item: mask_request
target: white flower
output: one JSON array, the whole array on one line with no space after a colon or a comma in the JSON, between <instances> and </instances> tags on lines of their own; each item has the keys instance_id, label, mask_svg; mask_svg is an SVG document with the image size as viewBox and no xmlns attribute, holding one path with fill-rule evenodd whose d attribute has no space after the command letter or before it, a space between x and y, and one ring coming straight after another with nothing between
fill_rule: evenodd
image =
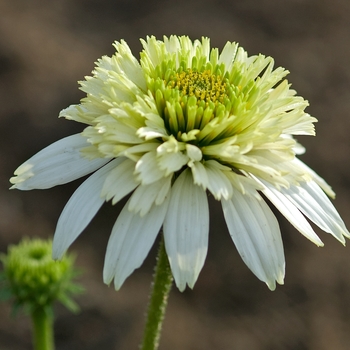
<instances>
[{"instance_id":1,"label":"white flower","mask_svg":"<svg viewBox=\"0 0 350 350\"><path fill-rule=\"evenodd\" d=\"M210 49L209 39L205 38L193 42L187 37L172 36L160 41L153 37L142 40L143 49L140 60L136 60L125 41L115 42L116 53L111 57L104 56L98 62L92 76L79 84L86 95L79 105L73 105L62 111L60 116L87 124L82 134L67 137L47 147L19 167L11 180L13 187L23 190L46 188L71 181L89 173L93 173L76 191L66 205L59 219L54 239L53 256L59 259L88 224L105 201L116 203L126 195L132 194L116 221L107 248L103 276L106 283L114 282L116 289L120 288L126 278L142 264L162 227L164 234L166 250L176 284L180 290L194 286L207 255L209 227L208 191L221 203L229 232L243 260L256 276L274 290L277 283L283 284L285 265L282 241L278 222L266 203L265 197L306 237L319 246L323 244L304 216L343 243L349 234L342 220L324 192L334 198L332 190L322 179L296 157L304 149L294 140L293 135L314 135L314 118L303 112L308 103L291 89L285 77L289 73L282 68L273 69L274 59L262 55L250 56L238 44L228 42L220 53L218 49Z\"/></svg>"}]
</instances>

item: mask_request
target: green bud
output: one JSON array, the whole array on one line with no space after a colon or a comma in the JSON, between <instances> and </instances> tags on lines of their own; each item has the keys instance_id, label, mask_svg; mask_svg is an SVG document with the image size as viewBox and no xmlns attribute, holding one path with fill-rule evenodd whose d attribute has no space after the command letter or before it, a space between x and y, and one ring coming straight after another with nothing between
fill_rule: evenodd
<instances>
[{"instance_id":1,"label":"green bud","mask_svg":"<svg viewBox=\"0 0 350 350\"><path fill-rule=\"evenodd\" d=\"M71 294L80 293L83 289L71 280L78 274L74 267L74 257L68 254L59 261L54 261L51 256L52 252L52 240L31 239L25 238L17 245L13 245L9 246L7 255L3 254L0 257L4 267L2 275L4 287L1 295L10 296L14 299L14 307L24 307L30 311L40 308L50 307L56 299L61 302L72 311L77 311L78 307L71 298Z\"/></svg>"}]
</instances>

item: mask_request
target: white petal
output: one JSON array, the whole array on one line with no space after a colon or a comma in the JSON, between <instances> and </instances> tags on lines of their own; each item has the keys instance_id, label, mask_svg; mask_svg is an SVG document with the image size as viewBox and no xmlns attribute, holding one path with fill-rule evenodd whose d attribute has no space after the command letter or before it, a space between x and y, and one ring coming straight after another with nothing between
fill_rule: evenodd
<instances>
[{"instance_id":1,"label":"white petal","mask_svg":"<svg viewBox=\"0 0 350 350\"><path fill-rule=\"evenodd\" d=\"M147 89L145 78L141 67L137 59L133 55L129 47L126 42L122 40L121 43L115 42L114 44L119 54L116 55L120 67L130 79L142 89L145 90Z\"/></svg>"},{"instance_id":2,"label":"white petal","mask_svg":"<svg viewBox=\"0 0 350 350\"><path fill-rule=\"evenodd\" d=\"M306 148L302 145L300 143L296 142L295 146L293 147L293 151L294 151L296 155L301 155L305 153L306 152Z\"/></svg>"},{"instance_id":3,"label":"white petal","mask_svg":"<svg viewBox=\"0 0 350 350\"><path fill-rule=\"evenodd\" d=\"M102 187L108 173L118 164L118 160L114 160L97 171L81 184L68 201L61 214L57 224L53 242L53 259L60 259L64 253L90 222L105 201L100 195Z\"/></svg>"},{"instance_id":4,"label":"white petal","mask_svg":"<svg viewBox=\"0 0 350 350\"><path fill-rule=\"evenodd\" d=\"M189 158L184 154L181 152L177 152L179 153L174 153L164 154L160 156L158 156L158 160L159 168L163 171L165 171L165 176L166 176L179 170L188 162Z\"/></svg>"},{"instance_id":5,"label":"white petal","mask_svg":"<svg viewBox=\"0 0 350 350\"><path fill-rule=\"evenodd\" d=\"M165 129L157 129L150 127L143 127L138 129L136 134L141 138L145 138L145 140L149 140L159 138L166 137L168 136Z\"/></svg>"},{"instance_id":6,"label":"white petal","mask_svg":"<svg viewBox=\"0 0 350 350\"><path fill-rule=\"evenodd\" d=\"M86 175L94 171L107 163L110 159L100 158L91 160L81 157L80 150L91 145L79 133L62 139L48 146L36 154L20 166L14 173L16 176L11 178L12 188L16 188L21 190L44 189L69 182Z\"/></svg>"},{"instance_id":7,"label":"white petal","mask_svg":"<svg viewBox=\"0 0 350 350\"><path fill-rule=\"evenodd\" d=\"M135 189L139 183L135 179L133 174L135 167L135 162L131 160L123 158L118 158L118 162L115 163L116 167L108 173L101 192L101 196L106 198L106 202L112 199L112 204L114 205L125 196Z\"/></svg>"},{"instance_id":8,"label":"white petal","mask_svg":"<svg viewBox=\"0 0 350 350\"><path fill-rule=\"evenodd\" d=\"M176 284L180 291L184 290L187 284L192 289L203 266L207 254L209 226L209 213L207 197L205 191L193 183L191 172L187 169L181 174L172 187L169 208L164 223L164 231L165 245L171 267Z\"/></svg>"},{"instance_id":9,"label":"white petal","mask_svg":"<svg viewBox=\"0 0 350 350\"><path fill-rule=\"evenodd\" d=\"M237 174L232 171L233 172L225 173L233 187L239 191L241 193L245 195L253 196L253 197L258 195L258 190L263 190L264 186L257 180L253 177L247 177L250 175L242 171L243 175L241 175Z\"/></svg>"},{"instance_id":10,"label":"white petal","mask_svg":"<svg viewBox=\"0 0 350 350\"><path fill-rule=\"evenodd\" d=\"M279 191L274 187L268 183L262 180L266 188L262 191L264 194L275 206L286 218L293 226L307 238L318 246L323 246L323 243L314 231L311 226L305 218L297 208Z\"/></svg>"},{"instance_id":11,"label":"white petal","mask_svg":"<svg viewBox=\"0 0 350 350\"><path fill-rule=\"evenodd\" d=\"M189 161L189 157L182 152L185 150L185 144L178 142L172 135L167 141L162 143L157 149L157 159L160 169L164 170L166 176L179 170Z\"/></svg>"},{"instance_id":12,"label":"white petal","mask_svg":"<svg viewBox=\"0 0 350 350\"><path fill-rule=\"evenodd\" d=\"M197 146L189 144L186 144L186 149L188 157L193 161L199 161L201 160L203 156L201 150Z\"/></svg>"},{"instance_id":13,"label":"white petal","mask_svg":"<svg viewBox=\"0 0 350 350\"><path fill-rule=\"evenodd\" d=\"M169 199L167 197L161 206L153 206L149 212L142 217L129 211L128 208L130 201L125 205L118 218L113 228L108 244L105 259L103 274L104 283L109 284L114 277L115 288L118 290L126 279L136 268L140 267L152 246L164 220L165 215L168 207Z\"/></svg>"},{"instance_id":14,"label":"white petal","mask_svg":"<svg viewBox=\"0 0 350 350\"><path fill-rule=\"evenodd\" d=\"M205 191L208 187L208 185L209 181L206 169L202 163L200 162L193 162L193 164L191 164L191 169L194 183L197 185L202 186L202 187Z\"/></svg>"},{"instance_id":15,"label":"white petal","mask_svg":"<svg viewBox=\"0 0 350 350\"><path fill-rule=\"evenodd\" d=\"M210 160L206 162L205 161L204 165L207 171L207 176L209 181L208 186L209 191L212 193L216 200L221 200L221 198L228 199L232 197L232 186L228 178L224 173L224 167L219 163L213 160Z\"/></svg>"},{"instance_id":16,"label":"white petal","mask_svg":"<svg viewBox=\"0 0 350 350\"><path fill-rule=\"evenodd\" d=\"M136 162L140 159L143 154L156 149L159 145L159 142L155 142L151 143L152 142L146 142L148 143L143 143L133 146L126 148L124 152L122 154L126 157Z\"/></svg>"},{"instance_id":17,"label":"white petal","mask_svg":"<svg viewBox=\"0 0 350 350\"><path fill-rule=\"evenodd\" d=\"M245 263L258 278L266 283L271 290L274 290L276 286L275 282L283 284L285 268L285 262L283 250L283 246L278 223L274 215L266 203L261 199L259 200L254 197L242 195L240 192L234 189L234 193L231 200L223 200L221 201L225 218L231 237L235 244L237 249Z\"/></svg>"},{"instance_id":18,"label":"white petal","mask_svg":"<svg viewBox=\"0 0 350 350\"><path fill-rule=\"evenodd\" d=\"M236 43L230 43L228 42L223 49L219 57L218 65L219 64L224 63L227 71L230 71L234 60L235 58L238 46Z\"/></svg>"},{"instance_id":19,"label":"white petal","mask_svg":"<svg viewBox=\"0 0 350 350\"><path fill-rule=\"evenodd\" d=\"M281 189L281 191L299 210L324 231L331 234L342 243L345 244L344 236L349 237L349 233L345 226L345 225L334 207L328 198L320 188L313 180L305 183L302 183L298 186L292 186L288 189Z\"/></svg>"},{"instance_id":20,"label":"white petal","mask_svg":"<svg viewBox=\"0 0 350 350\"><path fill-rule=\"evenodd\" d=\"M135 171L138 182L139 180L143 184L150 184L161 179L161 178L165 176L165 171L159 168L155 151L151 151L143 155L140 160L136 164Z\"/></svg>"},{"instance_id":21,"label":"white petal","mask_svg":"<svg viewBox=\"0 0 350 350\"><path fill-rule=\"evenodd\" d=\"M204 190L208 189L214 196L216 200L221 200L221 198L229 199L232 195L232 186L229 175L232 173L231 169L213 160L210 160L203 163L199 162L194 162L191 167L194 183L201 186Z\"/></svg>"},{"instance_id":22,"label":"white petal","mask_svg":"<svg viewBox=\"0 0 350 350\"><path fill-rule=\"evenodd\" d=\"M167 178L163 178L156 182L149 185L141 185L135 190L130 199L129 210L139 214L142 218L150 209L156 201L156 205L162 204L170 189L172 176L168 176Z\"/></svg>"},{"instance_id":23,"label":"white petal","mask_svg":"<svg viewBox=\"0 0 350 350\"><path fill-rule=\"evenodd\" d=\"M312 169L309 167L307 165L297 158L296 157L293 161L293 163L295 163L299 166L300 166L308 172L312 177L315 182L325 191L328 196L334 199L335 198L335 194L330 185Z\"/></svg>"}]
</instances>

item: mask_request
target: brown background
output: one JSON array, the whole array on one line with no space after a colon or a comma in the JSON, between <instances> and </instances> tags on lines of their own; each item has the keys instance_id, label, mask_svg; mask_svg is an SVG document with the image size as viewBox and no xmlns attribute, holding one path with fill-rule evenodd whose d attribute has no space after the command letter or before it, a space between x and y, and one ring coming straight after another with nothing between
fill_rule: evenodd
<instances>
[{"instance_id":1,"label":"brown background","mask_svg":"<svg viewBox=\"0 0 350 350\"><path fill-rule=\"evenodd\" d=\"M57 118L59 111L83 97L75 82L91 72L95 60L104 54L113 54L112 41L126 39L136 56L140 49L139 38L152 35L188 34L192 39L210 36L212 45L221 49L227 40L237 41L252 54L263 53L274 57L277 65L284 66L292 72L289 78L297 92L311 102L308 112L318 118L317 137L298 138L307 148L307 153L301 158L332 184L338 195L335 204L349 226L350 189L349 182L350 44L350 2L346 0L280 0L204 1L179 0L171 2L153 0L141 2L136 1L66 0L45 1L23 0L1 0L0 5L0 170L0 251L6 251L8 243L17 243L24 235L45 237L52 236L57 219L65 203L81 181L45 191L8 191L8 180L17 166L43 147L60 138L81 131L82 125ZM174 288L172 292L160 348L173 350L184 349L197 350L216 349L259 350L282 349L341 350L350 348L350 251L328 235L320 232L325 248L318 248L304 238L283 219L279 217L283 236L287 264L285 285L272 292L252 275L241 260L227 233L219 203L211 203L211 225L209 254L204 268L194 289L180 293ZM57 307L56 334L58 350L136 349L142 334L144 315L155 256L153 250L143 266L130 277L118 293L102 283L102 268L105 249L111 228L120 208L106 205L72 248L78 255L78 265L86 271L82 280L88 291L79 300L82 310L78 316L72 316L62 307ZM0 350L30 350L30 325L26 317L11 319L9 305L2 303L0 322Z\"/></svg>"}]
</instances>

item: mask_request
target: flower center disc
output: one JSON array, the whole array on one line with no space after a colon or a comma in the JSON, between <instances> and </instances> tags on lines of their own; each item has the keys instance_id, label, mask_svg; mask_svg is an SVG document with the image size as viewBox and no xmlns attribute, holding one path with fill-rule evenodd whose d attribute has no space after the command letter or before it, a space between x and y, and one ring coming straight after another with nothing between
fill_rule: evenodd
<instances>
[{"instance_id":1,"label":"flower center disc","mask_svg":"<svg viewBox=\"0 0 350 350\"><path fill-rule=\"evenodd\" d=\"M221 74L214 74L211 69L199 71L190 68L183 70L181 69L176 72L172 71L159 78L153 87L154 94L158 110L164 120L166 129L178 140L198 144L203 143L198 138L199 134L208 123L215 118L221 119L230 113L232 104L232 88L227 78Z\"/></svg>"},{"instance_id":2,"label":"flower center disc","mask_svg":"<svg viewBox=\"0 0 350 350\"><path fill-rule=\"evenodd\" d=\"M225 97L227 97L226 90L226 83L222 80L220 76L212 74L210 70L206 70L202 72L193 71L191 68L187 70L176 74L175 78L171 82L174 88L178 88L183 96L195 96L198 102L199 101L203 100L207 102L211 101L215 103L218 101L222 103L224 102Z\"/></svg>"}]
</instances>

